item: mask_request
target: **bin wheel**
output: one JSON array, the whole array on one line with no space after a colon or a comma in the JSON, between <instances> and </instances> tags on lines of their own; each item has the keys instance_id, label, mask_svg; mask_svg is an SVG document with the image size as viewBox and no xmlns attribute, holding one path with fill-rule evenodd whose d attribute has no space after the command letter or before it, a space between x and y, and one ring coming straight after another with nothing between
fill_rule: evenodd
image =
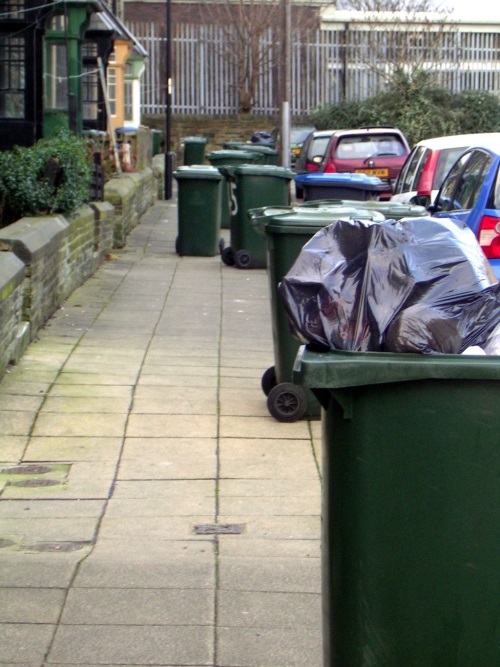
<instances>
[{"instance_id":1,"label":"bin wheel","mask_svg":"<svg viewBox=\"0 0 500 667\"><path fill-rule=\"evenodd\" d=\"M221 252L221 256L222 262L228 266L234 266L235 264L235 258L234 253L232 248L228 246L224 248Z\"/></svg>"},{"instance_id":2,"label":"bin wheel","mask_svg":"<svg viewBox=\"0 0 500 667\"><path fill-rule=\"evenodd\" d=\"M182 254L180 252L180 241L178 235L175 240L175 251L178 255Z\"/></svg>"},{"instance_id":3,"label":"bin wheel","mask_svg":"<svg viewBox=\"0 0 500 667\"><path fill-rule=\"evenodd\" d=\"M238 250L235 254L234 258L236 267L240 269L247 269L252 268L253 264L253 259L249 252L245 250Z\"/></svg>"},{"instance_id":4,"label":"bin wheel","mask_svg":"<svg viewBox=\"0 0 500 667\"><path fill-rule=\"evenodd\" d=\"M263 374L261 380L261 385L264 395L268 396L270 392L277 384L276 370L274 366L267 369Z\"/></svg>"},{"instance_id":5,"label":"bin wheel","mask_svg":"<svg viewBox=\"0 0 500 667\"><path fill-rule=\"evenodd\" d=\"M225 242L224 238L221 237L219 240L218 244L219 252L222 255L225 246Z\"/></svg>"},{"instance_id":6,"label":"bin wheel","mask_svg":"<svg viewBox=\"0 0 500 667\"><path fill-rule=\"evenodd\" d=\"M270 413L275 419L281 422L293 422L301 419L305 412L307 407L307 400L304 392L302 388L292 383L280 383L271 389L267 398L267 406Z\"/></svg>"}]
</instances>

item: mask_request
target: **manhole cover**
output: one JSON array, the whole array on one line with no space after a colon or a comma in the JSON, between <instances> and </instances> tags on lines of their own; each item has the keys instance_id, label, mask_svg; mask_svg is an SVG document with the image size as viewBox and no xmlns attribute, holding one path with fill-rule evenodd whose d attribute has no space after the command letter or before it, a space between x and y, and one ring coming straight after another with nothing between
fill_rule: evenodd
<instances>
[{"instance_id":1,"label":"manhole cover","mask_svg":"<svg viewBox=\"0 0 500 667\"><path fill-rule=\"evenodd\" d=\"M9 481L6 486L21 487L45 487L59 485L60 481L56 480L46 479L30 479L14 482Z\"/></svg>"},{"instance_id":2,"label":"manhole cover","mask_svg":"<svg viewBox=\"0 0 500 667\"><path fill-rule=\"evenodd\" d=\"M33 464L29 464L27 465L22 465L9 468L1 470L2 474L16 475L33 474L43 474L47 473L52 472L52 468L48 466Z\"/></svg>"},{"instance_id":3,"label":"manhole cover","mask_svg":"<svg viewBox=\"0 0 500 667\"><path fill-rule=\"evenodd\" d=\"M244 528L244 524L199 524L194 526L194 530L195 534L204 535L242 534Z\"/></svg>"},{"instance_id":4,"label":"manhole cover","mask_svg":"<svg viewBox=\"0 0 500 667\"><path fill-rule=\"evenodd\" d=\"M6 548L11 546L15 543L11 540L0 538L0 549L2 548Z\"/></svg>"},{"instance_id":5,"label":"manhole cover","mask_svg":"<svg viewBox=\"0 0 500 667\"><path fill-rule=\"evenodd\" d=\"M36 543L32 545L23 545L23 549L28 551L45 552L70 552L77 551L93 543L90 542L73 542L69 541L67 542L46 542Z\"/></svg>"}]
</instances>

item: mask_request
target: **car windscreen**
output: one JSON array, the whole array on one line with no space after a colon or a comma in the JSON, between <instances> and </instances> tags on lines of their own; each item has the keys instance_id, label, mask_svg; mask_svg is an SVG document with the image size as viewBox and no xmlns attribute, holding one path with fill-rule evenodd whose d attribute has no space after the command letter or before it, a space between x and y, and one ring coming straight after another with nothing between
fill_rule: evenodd
<instances>
[{"instance_id":1,"label":"car windscreen","mask_svg":"<svg viewBox=\"0 0 500 667\"><path fill-rule=\"evenodd\" d=\"M348 160L361 160L376 156L399 157L404 156L406 152L406 148L398 136L390 134L378 134L380 135L360 136L350 136L340 138L335 149L334 158Z\"/></svg>"}]
</instances>

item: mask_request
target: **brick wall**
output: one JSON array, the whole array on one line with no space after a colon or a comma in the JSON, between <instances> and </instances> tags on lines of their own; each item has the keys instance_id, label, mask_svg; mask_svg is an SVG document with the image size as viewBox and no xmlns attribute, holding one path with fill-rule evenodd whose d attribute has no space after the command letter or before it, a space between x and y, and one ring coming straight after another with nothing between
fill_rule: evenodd
<instances>
[{"instance_id":1,"label":"brick wall","mask_svg":"<svg viewBox=\"0 0 500 667\"><path fill-rule=\"evenodd\" d=\"M52 216L24 218L0 230L0 377L9 363L15 363L29 341L34 339L39 329L71 293L94 273L96 269L113 247L122 247L126 242L126 237L141 215L156 201L161 175L149 167L139 172L115 178L105 188L106 201L82 207L72 217Z\"/></svg>"}]
</instances>

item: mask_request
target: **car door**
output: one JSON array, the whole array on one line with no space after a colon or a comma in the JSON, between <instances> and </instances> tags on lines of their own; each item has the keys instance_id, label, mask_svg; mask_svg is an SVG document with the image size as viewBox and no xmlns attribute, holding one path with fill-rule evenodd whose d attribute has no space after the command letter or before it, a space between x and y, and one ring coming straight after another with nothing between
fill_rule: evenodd
<instances>
[{"instance_id":1,"label":"car door","mask_svg":"<svg viewBox=\"0 0 500 667\"><path fill-rule=\"evenodd\" d=\"M420 175L425 165L430 153L429 149L424 146L415 146L406 161L397 179L392 200L407 203L417 194L418 186Z\"/></svg>"}]
</instances>

